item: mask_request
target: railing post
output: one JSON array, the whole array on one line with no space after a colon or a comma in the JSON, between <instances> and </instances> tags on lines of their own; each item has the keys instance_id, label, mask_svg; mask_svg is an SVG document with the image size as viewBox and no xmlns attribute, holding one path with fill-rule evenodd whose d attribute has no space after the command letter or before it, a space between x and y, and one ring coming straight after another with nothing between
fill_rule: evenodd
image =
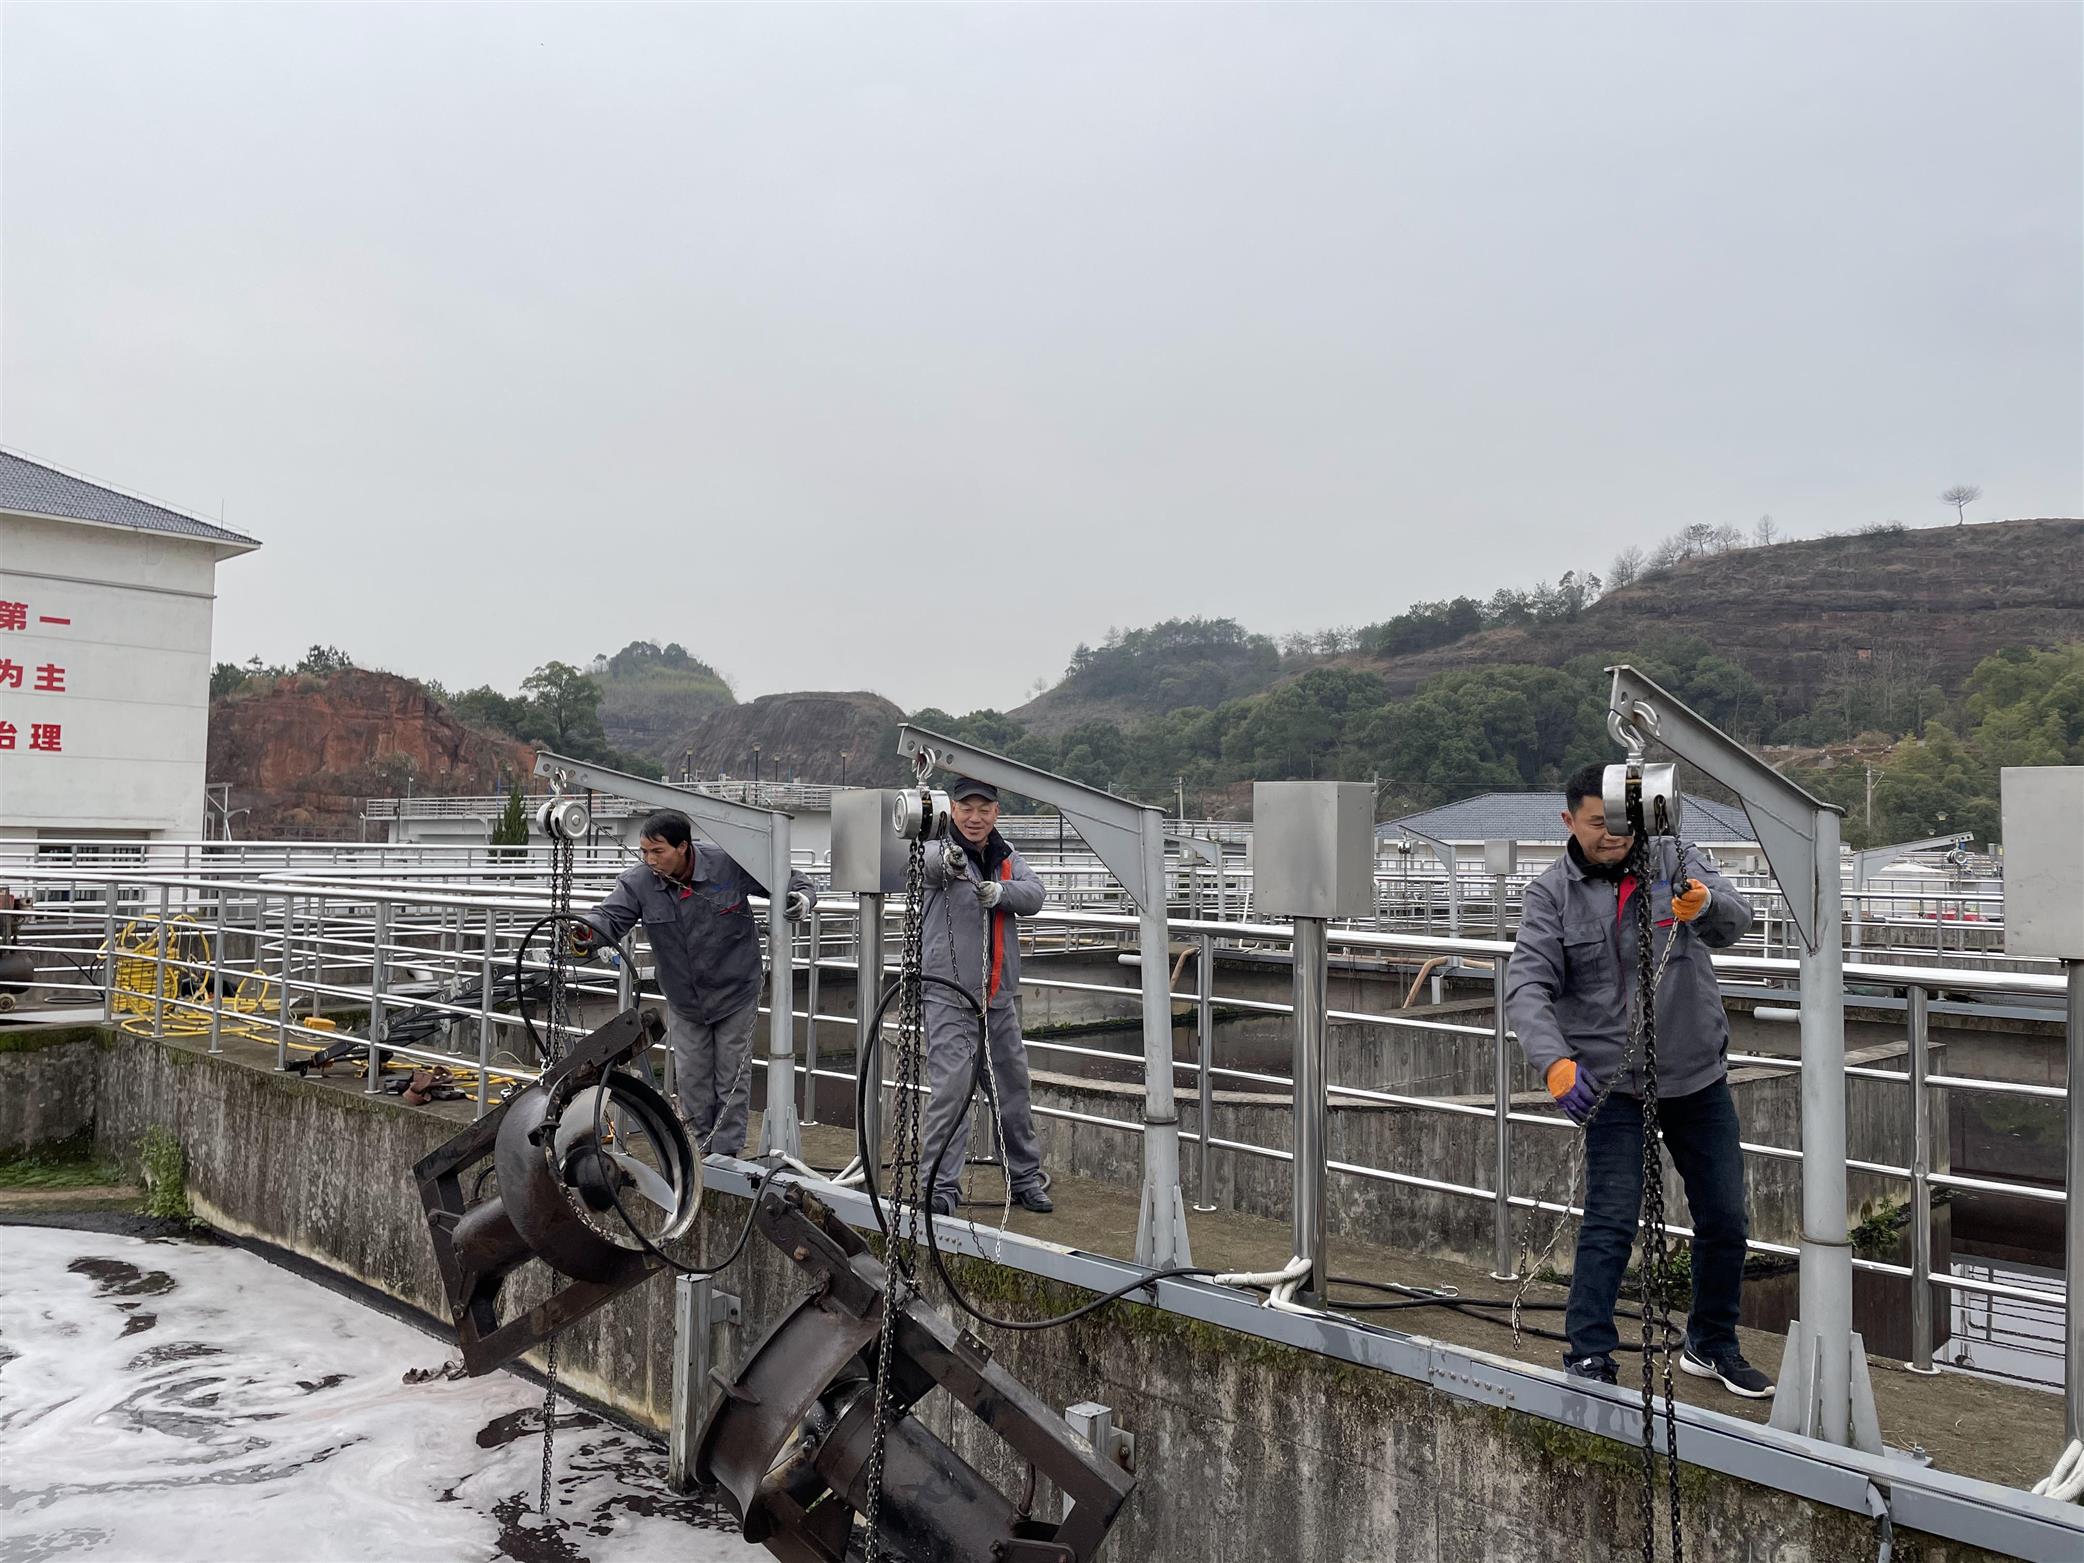
<instances>
[{"instance_id":1,"label":"railing post","mask_svg":"<svg viewBox=\"0 0 2084 1563\"><path fill-rule=\"evenodd\" d=\"M381 1068L378 1043L384 1029L384 1012L383 993L385 974L385 947L389 936L390 902L380 899L375 902L374 928L370 972L369 1032L367 1054L365 1093L374 1094L380 1090Z\"/></svg>"},{"instance_id":2,"label":"railing post","mask_svg":"<svg viewBox=\"0 0 2084 1563\"><path fill-rule=\"evenodd\" d=\"M1211 1198L1212 1156L1211 1140L1212 1092L1214 936L1205 932L1198 935L1196 1018L1198 1073L1198 1112L1199 1150L1197 1170L1198 1197L1194 1207L1198 1212L1207 1213L1217 1209Z\"/></svg>"},{"instance_id":3,"label":"railing post","mask_svg":"<svg viewBox=\"0 0 2084 1563\"><path fill-rule=\"evenodd\" d=\"M474 1116L482 1118L488 1110L488 1075L492 1044L493 1019L492 996L493 992L497 910L489 906L485 912L484 929L481 948L480 981L481 996L478 1023L477 1054L477 1073Z\"/></svg>"},{"instance_id":4,"label":"railing post","mask_svg":"<svg viewBox=\"0 0 2084 1563\"><path fill-rule=\"evenodd\" d=\"M105 887L104 931L105 971L103 1023L112 1023L115 1015L114 1008L118 977L117 927L116 915L119 898L119 882L109 881Z\"/></svg>"},{"instance_id":5,"label":"railing post","mask_svg":"<svg viewBox=\"0 0 2084 1563\"><path fill-rule=\"evenodd\" d=\"M880 1053L867 1029L883 989L885 896L879 892L862 892L858 897L858 916L856 936L856 1055L857 1099L863 1103L863 1117L856 1133L870 1157L880 1157L882 1110L882 1075ZM869 1067L872 1054L877 1062L864 1092L858 1088L862 1070Z\"/></svg>"},{"instance_id":6,"label":"railing post","mask_svg":"<svg viewBox=\"0 0 2084 1563\"><path fill-rule=\"evenodd\" d=\"M168 957L170 953L170 885L163 882L160 889L156 948L156 971L153 1004L153 1035L155 1039L164 1039L164 1017L168 983Z\"/></svg>"},{"instance_id":7,"label":"railing post","mask_svg":"<svg viewBox=\"0 0 2084 1563\"><path fill-rule=\"evenodd\" d=\"M2066 960L2066 1025L2068 1098L2065 1237L2065 1440L2084 1438L2084 1288L2077 1281L2084 1269L2084 961Z\"/></svg>"},{"instance_id":8,"label":"railing post","mask_svg":"<svg viewBox=\"0 0 2084 1563\"><path fill-rule=\"evenodd\" d=\"M283 898L282 936L278 962L277 1067L279 1071L288 1069L288 1018L290 1007L290 986L295 923L295 897L286 893Z\"/></svg>"},{"instance_id":9,"label":"railing post","mask_svg":"<svg viewBox=\"0 0 2084 1563\"><path fill-rule=\"evenodd\" d=\"M788 1160L801 1158L800 1128L796 1108L796 1060L793 1037L794 930L785 913L791 868L785 817L778 820L770 838L768 936L770 998L765 1107L762 1116L758 1154Z\"/></svg>"},{"instance_id":10,"label":"railing post","mask_svg":"<svg viewBox=\"0 0 2084 1563\"><path fill-rule=\"evenodd\" d=\"M1494 1178L1493 1217L1494 1264L1491 1278L1500 1282L1516 1280L1510 1237L1510 1215L1512 1168L1510 1138L1510 1058L1505 1004L1507 956L1494 957L1492 975L1494 1063ZM1500 903L1502 919L1503 879L1500 875Z\"/></svg>"},{"instance_id":11,"label":"railing post","mask_svg":"<svg viewBox=\"0 0 2084 1563\"><path fill-rule=\"evenodd\" d=\"M1325 1233L1327 1095L1325 1077L1327 1028L1328 956L1325 919L1313 917L1295 917L1293 995L1296 1023L1293 1075L1293 1236L1295 1257L1310 1264L1309 1278L1295 1297L1307 1305L1320 1306L1329 1288Z\"/></svg>"},{"instance_id":12,"label":"railing post","mask_svg":"<svg viewBox=\"0 0 2084 1563\"><path fill-rule=\"evenodd\" d=\"M226 907L227 897L225 883L220 879L214 887L215 902L213 922L214 926L211 967L211 1014L208 1051L215 1054L222 1052L222 1018L227 956L225 945Z\"/></svg>"},{"instance_id":13,"label":"railing post","mask_svg":"<svg viewBox=\"0 0 2084 1563\"><path fill-rule=\"evenodd\" d=\"M807 1008L802 1123L814 1125L817 1121L816 1099L818 1059L817 1018L819 994L820 917L814 906L808 920L809 956L807 970Z\"/></svg>"},{"instance_id":14,"label":"railing post","mask_svg":"<svg viewBox=\"0 0 2084 1563\"><path fill-rule=\"evenodd\" d=\"M1934 1339L1930 1275L1932 1263L1929 1176L1931 1158L1929 1104L1927 1089L1929 1024L1927 991L1921 986L1906 987L1908 1058L1912 1127L1909 1163L1910 1179L1911 1296L1910 1307L1911 1350L1907 1366L1910 1371L1934 1376L1940 1371L1931 1364Z\"/></svg>"}]
</instances>

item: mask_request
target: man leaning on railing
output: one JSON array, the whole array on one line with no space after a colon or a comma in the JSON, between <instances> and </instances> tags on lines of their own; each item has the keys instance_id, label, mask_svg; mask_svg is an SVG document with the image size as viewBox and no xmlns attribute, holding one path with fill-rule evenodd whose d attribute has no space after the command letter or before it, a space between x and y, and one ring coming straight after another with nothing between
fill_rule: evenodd
<instances>
[{"instance_id":1,"label":"man leaning on railing","mask_svg":"<svg viewBox=\"0 0 2084 1563\"><path fill-rule=\"evenodd\" d=\"M1529 885L1506 982L1506 1011L1524 1052L1564 1111L1585 1132L1586 1189L1565 1320L1567 1372L1606 1383L1616 1383L1614 1310L1639 1224L1643 1185L1643 1116L1637 1076L1627 1054L1639 943L1628 911L1645 886L1623 867L1633 840L1608 830L1600 765L1576 771L1566 787L1567 852ZM1752 923L1751 905L1696 851L1687 852L1688 876L1674 887L1678 843L1652 840L1658 878L1648 887L1657 957L1666 960L1656 989L1657 1107L1666 1150L1683 1179L1692 1220L1692 1303L1680 1367L1746 1398L1769 1398L1775 1387L1739 1351L1737 1326L1748 1229L1740 1129L1726 1074L1729 1030L1708 949L1733 945Z\"/></svg>"},{"instance_id":2,"label":"man leaning on railing","mask_svg":"<svg viewBox=\"0 0 2084 1563\"><path fill-rule=\"evenodd\" d=\"M641 920L651 947L658 983L669 1008L668 1032L679 1111L697 1146L732 1156L742 1155L748 1130L750 1084L749 1057L763 975L758 923L747 900L763 888L723 849L694 841L687 816L665 809L646 818L639 827L640 864L622 872L609 896L574 924L568 937L574 954L588 957L601 941L618 942ZM816 896L809 879L794 870L784 891L786 916L795 921L808 915Z\"/></svg>"}]
</instances>

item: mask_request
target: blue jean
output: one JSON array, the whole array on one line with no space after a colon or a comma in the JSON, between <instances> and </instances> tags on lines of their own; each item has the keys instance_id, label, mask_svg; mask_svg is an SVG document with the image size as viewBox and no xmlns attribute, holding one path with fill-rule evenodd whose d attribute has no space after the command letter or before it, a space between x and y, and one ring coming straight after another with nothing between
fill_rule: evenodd
<instances>
[{"instance_id":1,"label":"blue jean","mask_svg":"<svg viewBox=\"0 0 2084 1563\"><path fill-rule=\"evenodd\" d=\"M1726 1080L1686 1096L1659 1099L1658 1109L1665 1147L1683 1182L1695 1234L1691 1243L1693 1292L1686 1343L1708 1359L1735 1348L1748 1225L1738 1119ZM1612 1352L1620 1340L1612 1317L1638 1230L1643 1184L1643 1119L1640 1099L1616 1091L1586 1129L1586 1216L1580 1228L1565 1321L1569 1361Z\"/></svg>"}]
</instances>

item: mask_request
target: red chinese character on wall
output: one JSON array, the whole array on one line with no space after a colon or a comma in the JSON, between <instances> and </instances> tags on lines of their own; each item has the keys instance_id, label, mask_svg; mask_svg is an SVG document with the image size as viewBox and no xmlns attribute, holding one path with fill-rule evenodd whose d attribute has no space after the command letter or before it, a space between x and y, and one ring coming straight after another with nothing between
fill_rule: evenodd
<instances>
[{"instance_id":1,"label":"red chinese character on wall","mask_svg":"<svg viewBox=\"0 0 2084 1563\"><path fill-rule=\"evenodd\" d=\"M17 727L12 722L0 721L0 750L13 750L16 746Z\"/></svg>"},{"instance_id":2,"label":"red chinese character on wall","mask_svg":"<svg viewBox=\"0 0 2084 1563\"><path fill-rule=\"evenodd\" d=\"M28 606L25 602L0 601L0 629L17 630L26 628Z\"/></svg>"},{"instance_id":3,"label":"red chinese character on wall","mask_svg":"<svg viewBox=\"0 0 2084 1563\"><path fill-rule=\"evenodd\" d=\"M53 664L46 664L38 666L35 689L39 691L64 692L66 671L63 667ZM15 681L19 687L19 678Z\"/></svg>"},{"instance_id":4,"label":"red chinese character on wall","mask_svg":"<svg viewBox=\"0 0 2084 1563\"><path fill-rule=\"evenodd\" d=\"M22 685L24 666L0 657L0 684L19 689Z\"/></svg>"},{"instance_id":5,"label":"red chinese character on wall","mask_svg":"<svg viewBox=\"0 0 2084 1563\"><path fill-rule=\"evenodd\" d=\"M51 752L58 752L62 750L62 724L33 723L31 729L29 749Z\"/></svg>"}]
</instances>

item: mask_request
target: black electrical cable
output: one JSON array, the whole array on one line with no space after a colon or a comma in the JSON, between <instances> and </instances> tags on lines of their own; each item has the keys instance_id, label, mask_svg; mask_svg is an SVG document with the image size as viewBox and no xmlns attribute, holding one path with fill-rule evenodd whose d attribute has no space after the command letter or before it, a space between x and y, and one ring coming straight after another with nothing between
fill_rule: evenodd
<instances>
[{"instance_id":1,"label":"black electrical cable","mask_svg":"<svg viewBox=\"0 0 2084 1563\"><path fill-rule=\"evenodd\" d=\"M929 1214L926 1224L929 1251L936 1272L958 1306L982 1323L1009 1330L1033 1332L1067 1325L1135 1292L1151 1289L1161 1279L1212 1278L1215 1271L1200 1267L1175 1267L1148 1272L1071 1310L1039 1320L1010 1320L990 1314L968 1299L949 1271L938 1244L936 1220ZM873 1175L875 1150L866 1144L866 1093L870 1080L879 1080L880 1025L891 1001L901 992L905 981L902 977L885 991L867 1025L869 1041L857 1073L857 1148L865 1173L864 1185L893 1261L897 1253ZM982 1019L982 1006L960 983L920 973L919 981L945 986L962 995ZM938 1167L965 1121L958 1116L935 1156L921 1159L923 1165ZM975 1094L988 1059L981 1038L966 1092Z\"/></svg>"},{"instance_id":2,"label":"black electrical cable","mask_svg":"<svg viewBox=\"0 0 2084 1563\"><path fill-rule=\"evenodd\" d=\"M621 1202L616 1184L619 1171L602 1147L606 1104L609 1092L607 1082L603 1080L595 1096L592 1153L602 1167L603 1183L616 1214L642 1249L678 1275L699 1278L713 1275L729 1267L743 1252L749 1240L760 1198L777 1175L785 1169L780 1162L768 1169L754 1188L744 1221L728 1254L719 1262L687 1265L673 1258L637 1226ZM701 1176L701 1164L697 1160L692 1173L699 1180Z\"/></svg>"},{"instance_id":3,"label":"black electrical cable","mask_svg":"<svg viewBox=\"0 0 2084 1563\"><path fill-rule=\"evenodd\" d=\"M591 924L574 914L551 912L530 925L517 947L513 961L517 1011L526 1031L534 1046L540 1063L547 1065L552 1057L550 1047L536 1027L528 1009L525 961L527 950L538 932L546 926L559 921L582 923L591 929Z\"/></svg>"}]
</instances>

